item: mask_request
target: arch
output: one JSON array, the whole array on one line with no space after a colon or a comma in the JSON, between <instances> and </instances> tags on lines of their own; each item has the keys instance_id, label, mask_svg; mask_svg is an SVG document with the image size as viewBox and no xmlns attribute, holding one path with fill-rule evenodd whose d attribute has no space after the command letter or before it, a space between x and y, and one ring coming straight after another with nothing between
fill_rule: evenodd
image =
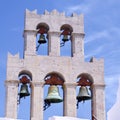
<instances>
[{"instance_id":1,"label":"arch","mask_svg":"<svg viewBox=\"0 0 120 120\"><path fill-rule=\"evenodd\" d=\"M26 107L27 107L26 114L30 113L31 107L31 103L30 105L31 101L31 92L32 94L31 83L30 83L32 80L32 73L30 71L26 70L21 70L18 75L19 80L20 82L19 81L18 92L18 97L17 104L21 104L19 106L19 110L18 117L21 117L21 115L23 117L22 118L26 119L26 116L23 116L22 115L23 112L23 108ZM24 98L26 99L23 99Z\"/></svg>"},{"instance_id":2,"label":"arch","mask_svg":"<svg viewBox=\"0 0 120 120\"><path fill-rule=\"evenodd\" d=\"M73 33L73 29L71 25L67 24L63 24L60 28L61 32L63 30L69 30L71 34L72 31Z\"/></svg>"},{"instance_id":3,"label":"arch","mask_svg":"<svg viewBox=\"0 0 120 120\"><path fill-rule=\"evenodd\" d=\"M20 70L18 77L21 77L19 76L25 75L29 77L32 82L32 73L30 71L26 70L22 70L21 72Z\"/></svg>"},{"instance_id":4,"label":"arch","mask_svg":"<svg viewBox=\"0 0 120 120\"><path fill-rule=\"evenodd\" d=\"M91 114L87 114L90 113L92 110L92 92L91 85L92 85L94 81L92 76L88 73L82 73L78 75L77 78L77 86L76 90L77 94L76 100L77 98L77 109L78 109L77 112L77 116L80 117L86 117L87 119L91 119ZM82 104L78 104L82 102L83 102L84 103L84 107ZM84 112L84 114L80 114L78 113L82 113L83 110ZM82 110L80 109L79 108L81 108L82 106Z\"/></svg>"},{"instance_id":5,"label":"arch","mask_svg":"<svg viewBox=\"0 0 120 120\"><path fill-rule=\"evenodd\" d=\"M38 24L37 23L36 29L39 29L44 27L46 31L45 32L46 34L49 30L49 28L48 24L47 24L43 22Z\"/></svg>"},{"instance_id":6,"label":"arch","mask_svg":"<svg viewBox=\"0 0 120 120\"><path fill-rule=\"evenodd\" d=\"M77 83L78 81L78 85L80 85L84 84L90 86L94 83L93 77L88 73L81 73L81 74L77 76L77 81L78 79Z\"/></svg>"},{"instance_id":7,"label":"arch","mask_svg":"<svg viewBox=\"0 0 120 120\"><path fill-rule=\"evenodd\" d=\"M46 92L44 92L44 105L43 107L45 112L43 113L46 114L46 109L50 107L49 111L50 110L57 109L56 107L56 103L58 103L57 106L62 107L60 111L59 112L55 112L57 111L55 110L54 114L61 115L63 114L63 88L64 78L61 73L53 71L54 72L51 72L47 74L46 75L44 79L45 81L44 87L44 91L46 91L48 90L47 94ZM51 104L52 102L52 106Z\"/></svg>"},{"instance_id":8,"label":"arch","mask_svg":"<svg viewBox=\"0 0 120 120\"><path fill-rule=\"evenodd\" d=\"M48 54L47 50L48 52L48 46L47 45L49 44L46 44L48 40L48 34L49 28L48 24L47 24L43 22L39 23L36 27L37 32L36 37L36 49L37 53L38 53L42 54L41 53L44 55L47 55ZM41 48L46 50L43 51L45 52L39 51L41 52L38 52L39 47L41 44L45 44L46 45Z\"/></svg>"},{"instance_id":9,"label":"arch","mask_svg":"<svg viewBox=\"0 0 120 120\"><path fill-rule=\"evenodd\" d=\"M71 49L72 51L71 46L72 46L71 43L71 37L72 39L71 35L73 31L73 29L71 25L67 24L63 24L60 28L61 33L60 38L61 38L60 41L60 45L61 49L60 50L61 56L71 56L72 54L72 52ZM63 51L66 50L66 52ZM65 46L64 48L62 47Z\"/></svg>"},{"instance_id":10,"label":"arch","mask_svg":"<svg viewBox=\"0 0 120 120\"><path fill-rule=\"evenodd\" d=\"M64 81L65 81L64 78L61 73L55 72L52 72L48 73L45 77L45 84L50 84L48 85L52 84L59 85L63 85Z\"/></svg>"}]
</instances>

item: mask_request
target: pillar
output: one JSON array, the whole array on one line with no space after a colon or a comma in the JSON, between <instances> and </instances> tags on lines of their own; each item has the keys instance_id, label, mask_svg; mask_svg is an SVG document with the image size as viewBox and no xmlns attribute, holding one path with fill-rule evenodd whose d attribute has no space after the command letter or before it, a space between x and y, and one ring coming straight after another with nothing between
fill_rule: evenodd
<instances>
[{"instance_id":1,"label":"pillar","mask_svg":"<svg viewBox=\"0 0 120 120\"><path fill-rule=\"evenodd\" d=\"M42 82L32 82L31 85L32 89L31 87L32 91L31 100L31 120L43 120L43 102L44 104L43 99L43 87L44 83Z\"/></svg>"},{"instance_id":2,"label":"pillar","mask_svg":"<svg viewBox=\"0 0 120 120\"><path fill-rule=\"evenodd\" d=\"M76 117L76 107L77 109L76 104L76 84L72 83L65 83L64 86L64 116Z\"/></svg>"},{"instance_id":3,"label":"pillar","mask_svg":"<svg viewBox=\"0 0 120 120\"><path fill-rule=\"evenodd\" d=\"M78 58L82 59L84 62L84 34L78 33L72 33L72 56Z\"/></svg>"},{"instance_id":4,"label":"pillar","mask_svg":"<svg viewBox=\"0 0 120 120\"><path fill-rule=\"evenodd\" d=\"M16 119L17 117L17 106L18 100L17 102L18 98L18 81L16 80L9 80L8 82L8 79L5 83L6 87L6 106L5 117L7 118L11 118Z\"/></svg>"},{"instance_id":5,"label":"pillar","mask_svg":"<svg viewBox=\"0 0 120 120\"><path fill-rule=\"evenodd\" d=\"M105 85L93 85L92 87L93 91L92 95L93 94L92 98L93 96L92 101L92 120L106 120L105 109L105 95L104 91Z\"/></svg>"},{"instance_id":6,"label":"pillar","mask_svg":"<svg viewBox=\"0 0 120 120\"><path fill-rule=\"evenodd\" d=\"M48 46L48 55L51 56L60 56L60 33L58 32L49 32L48 34L49 38L48 43L49 41Z\"/></svg>"},{"instance_id":7,"label":"pillar","mask_svg":"<svg viewBox=\"0 0 120 120\"><path fill-rule=\"evenodd\" d=\"M35 55L36 53L36 31L32 30L25 30L24 33L24 51L25 53L23 54L29 55ZM24 55L24 56L25 56L26 55Z\"/></svg>"}]
</instances>

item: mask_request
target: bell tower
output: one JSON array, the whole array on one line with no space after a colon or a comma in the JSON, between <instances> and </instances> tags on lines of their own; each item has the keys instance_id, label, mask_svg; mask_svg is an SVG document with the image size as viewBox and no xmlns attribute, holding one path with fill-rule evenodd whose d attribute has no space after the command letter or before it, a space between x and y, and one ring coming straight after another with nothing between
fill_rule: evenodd
<instances>
[{"instance_id":1,"label":"bell tower","mask_svg":"<svg viewBox=\"0 0 120 120\"><path fill-rule=\"evenodd\" d=\"M17 119L17 105L20 104L20 100L24 97L30 96L31 100L30 101L31 106L30 110L30 120L44 120L43 111L47 109L50 105L56 103L63 102L63 116L77 117L77 109L81 101L85 101L91 99L91 118L89 119L96 120L106 120L105 115L105 97L104 90L105 86L104 79L104 59L97 60L96 58L92 57L88 63L84 59L84 35L85 37L84 28L84 24L83 15L72 14L71 16L65 16L65 13L60 13L56 10L49 12L45 10L44 14L39 15L36 10L32 11L26 10L25 15L25 21L23 37L24 37L24 52L23 59L19 58L19 54L14 55L8 54L7 67L7 75L5 83L6 85L6 106L5 117ZM65 47L67 42L70 42L71 48L71 56L61 56L60 52L61 47ZM41 46L47 44L47 51L48 51L47 55L42 55L38 54L38 51L42 51ZM44 87L45 85L49 85L48 96L44 99L44 92L45 94ZM58 86L62 86L63 90L63 99L59 94L59 90ZM76 94L76 88L79 87L79 90ZM22 88L19 90L18 88ZM88 90L90 93L89 95ZM27 88L30 87L30 89Z\"/></svg>"}]
</instances>

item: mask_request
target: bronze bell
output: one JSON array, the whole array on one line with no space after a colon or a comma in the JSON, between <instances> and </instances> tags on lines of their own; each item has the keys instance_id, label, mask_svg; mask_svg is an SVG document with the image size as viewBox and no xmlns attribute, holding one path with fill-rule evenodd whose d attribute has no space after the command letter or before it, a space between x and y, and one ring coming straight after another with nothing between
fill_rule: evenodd
<instances>
[{"instance_id":1,"label":"bronze bell","mask_svg":"<svg viewBox=\"0 0 120 120\"><path fill-rule=\"evenodd\" d=\"M49 88L47 97L46 97L44 101L49 104L52 103L59 103L63 101L63 100L60 96L58 87L55 85L51 85Z\"/></svg>"},{"instance_id":2,"label":"bronze bell","mask_svg":"<svg viewBox=\"0 0 120 120\"><path fill-rule=\"evenodd\" d=\"M65 42L69 40L68 37L68 35L64 35L62 41Z\"/></svg>"},{"instance_id":3,"label":"bronze bell","mask_svg":"<svg viewBox=\"0 0 120 120\"><path fill-rule=\"evenodd\" d=\"M29 93L27 84L22 84L20 89L20 93L17 94L21 97L19 98L25 97L30 95L30 93Z\"/></svg>"},{"instance_id":4,"label":"bronze bell","mask_svg":"<svg viewBox=\"0 0 120 120\"><path fill-rule=\"evenodd\" d=\"M90 100L91 98L91 96L87 87L85 86L81 86L79 90L79 93L77 97L78 102L84 101L83 102L86 100Z\"/></svg>"},{"instance_id":5,"label":"bronze bell","mask_svg":"<svg viewBox=\"0 0 120 120\"><path fill-rule=\"evenodd\" d=\"M41 34L38 41L39 44L43 44L47 42L45 38L45 35L43 34Z\"/></svg>"}]
</instances>

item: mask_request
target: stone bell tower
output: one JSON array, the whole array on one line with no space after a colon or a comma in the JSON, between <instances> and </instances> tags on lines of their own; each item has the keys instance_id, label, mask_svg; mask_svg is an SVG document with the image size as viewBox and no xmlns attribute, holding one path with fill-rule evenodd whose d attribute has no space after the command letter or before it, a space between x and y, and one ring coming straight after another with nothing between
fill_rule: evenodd
<instances>
[{"instance_id":1,"label":"stone bell tower","mask_svg":"<svg viewBox=\"0 0 120 120\"><path fill-rule=\"evenodd\" d=\"M7 69L7 75L5 83L6 85L6 106L5 117L17 119L17 106L19 103L18 95L20 99L25 96L29 95L26 85L30 85L31 92L30 93L31 100L30 102L31 106L30 117L31 120L44 120L43 115L43 105L45 108L49 106L50 102L57 102L55 101L47 101L45 105L44 104L44 89L44 85L56 86L60 85L63 89L63 116L77 117L77 109L76 105L82 101L87 100L85 96L79 98L78 93L76 93L76 87L82 88L85 87L85 88L89 87L91 92L91 113L92 120L106 120L105 115L105 99L104 90L105 86L104 79L104 63L103 59L97 60L96 58L92 57L89 62L85 62L84 57L84 24L83 15L72 14L72 16L65 16L65 13L60 13L54 9L52 12L45 11L44 14L39 15L36 10L32 11L26 10L25 14L25 18L24 35L23 33L24 41L24 55L23 59L19 58L19 54L14 55L8 54ZM65 46L68 41L70 41L71 47L71 56L60 56L60 49ZM43 50L41 48L42 44L47 44L47 48L48 54L46 55L41 55L36 52ZM18 88L21 84L22 92L20 94ZM25 93L22 91L26 90Z\"/></svg>"}]
</instances>

